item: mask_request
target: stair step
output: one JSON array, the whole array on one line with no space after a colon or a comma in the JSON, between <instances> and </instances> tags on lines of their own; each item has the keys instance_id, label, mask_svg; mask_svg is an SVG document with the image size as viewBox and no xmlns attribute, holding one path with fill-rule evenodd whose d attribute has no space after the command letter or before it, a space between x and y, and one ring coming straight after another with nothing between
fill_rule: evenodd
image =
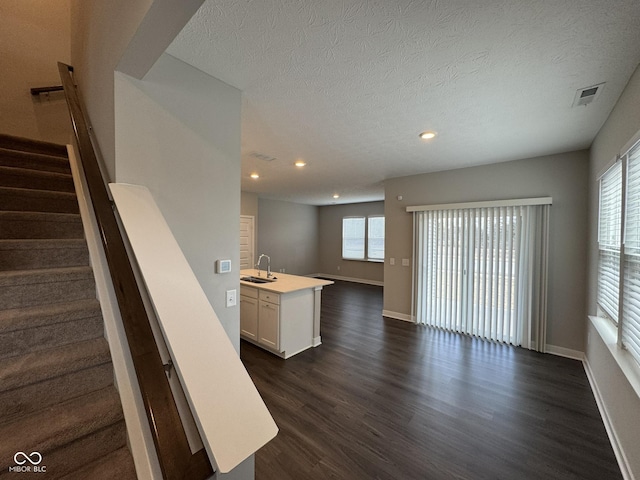
<instances>
[{"instance_id":1,"label":"stair step","mask_svg":"<svg viewBox=\"0 0 640 480\"><path fill-rule=\"evenodd\" d=\"M92 437L101 430L118 423L122 423L123 415L119 396L115 388L111 386L35 412L29 415L15 419L0 426L0 436L3 440L0 444L0 472L7 472L9 467L13 465L13 456L17 451L38 452L42 455L42 465L47 465L47 471L54 474L56 465L47 456L58 449L65 449L66 462L76 470L86 466L88 460L77 454L73 442L87 436ZM97 453L96 459L111 452L93 438L86 439L94 445L88 449Z\"/></svg>"},{"instance_id":2,"label":"stair step","mask_svg":"<svg viewBox=\"0 0 640 480\"><path fill-rule=\"evenodd\" d=\"M75 189L72 176L68 174L21 168L0 166L0 186L19 188L45 190L69 192L74 193Z\"/></svg>"},{"instance_id":3,"label":"stair step","mask_svg":"<svg viewBox=\"0 0 640 480\"><path fill-rule=\"evenodd\" d=\"M84 238L84 233L80 214L58 213L28 212L4 211L0 211L0 239L32 239L55 238L65 239L74 238Z\"/></svg>"},{"instance_id":4,"label":"stair step","mask_svg":"<svg viewBox=\"0 0 640 480\"><path fill-rule=\"evenodd\" d=\"M63 157L67 157L67 150L65 145L63 145L47 142L9 135L4 134L0 134L0 148L24 151L49 155Z\"/></svg>"},{"instance_id":5,"label":"stair step","mask_svg":"<svg viewBox=\"0 0 640 480\"><path fill-rule=\"evenodd\" d=\"M31 352L37 352L77 342L104 337L104 331L103 318L99 314L93 317L79 319L71 321L40 326L0 333L0 345L4 345L0 351L0 359L6 359L27 354Z\"/></svg>"},{"instance_id":6,"label":"stair step","mask_svg":"<svg viewBox=\"0 0 640 480\"><path fill-rule=\"evenodd\" d=\"M0 239L0 271L51 268L69 266L89 266L88 248L84 239Z\"/></svg>"},{"instance_id":7,"label":"stair step","mask_svg":"<svg viewBox=\"0 0 640 480\"><path fill-rule=\"evenodd\" d=\"M106 362L79 370L75 370L67 374L45 379L39 382L5 391L0 391L0 424L14 420L19 416L27 415L37 410L51 406L107 387L113 384L113 366L107 354Z\"/></svg>"},{"instance_id":8,"label":"stair step","mask_svg":"<svg viewBox=\"0 0 640 480\"><path fill-rule=\"evenodd\" d=\"M47 465L47 475L43 475L44 479L51 478L68 478L64 475L73 475L109 454L122 448L126 448L127 442L126 425L121 421L77 440L72 443L47 454L42 463ZM121 477L115 473L110 479L127 480L127 476ZM93 477L79 477L85 480L93 480Z\"/></svg>"},{"instance_id":9,"label":"stair step","mask_svg":"<svg viewBox=\"0 0 640 480\"><path fill-rule=\"evenodd\" d=\"M61 480L84 480L88 479L95 480L137 480L135 468L131 454L127 448L123 447L97 460L78 471L65 476Z\"/></svg>"},{"instance_id":10,"label":"stair step","mask_svg":"<svg viewBox=\"0 0 640 480\"><path fill-rule=\"evenodd\" d=\"M29 189L10 187L0 187L0 209L6 211L29 211L34 212L79 213L79 208L76 195L75 193L44 190Z\"/></svg>"},{"instance_id":11,"label":"stair step","mask_svg":"<svg viewBox=\"0 0 640 480\"><path fill-rule=\"evenodd\" d=\"M18 309L0 310L0 334L13 331L59 323L92 318L101 315L100 303L95 298L93 299L38 306Z\"/></svg>"},{"instance_id":12,"label":"stair step","mask_svg":"<svg viewBox=\"0 0 640 480\"><path fill-rule=\"evenodd\" d=\"M67 267L63 268L40 269L0 272L0 305L5 309L25 308L33 306L54 304L64 302L95 298L95 283L91 267Z\"/></svg>"},{"instance_id":13,"label":"stair step","mask_svg":"<svg viewBox=\"0 0 640 480\"><path fill-rule=\"evenodd\" d=\"M65 157L56 156L8 149L0 147L0 166L21 168L71 174L71 170L69 160Z\"/></svg>"}]
</instances>

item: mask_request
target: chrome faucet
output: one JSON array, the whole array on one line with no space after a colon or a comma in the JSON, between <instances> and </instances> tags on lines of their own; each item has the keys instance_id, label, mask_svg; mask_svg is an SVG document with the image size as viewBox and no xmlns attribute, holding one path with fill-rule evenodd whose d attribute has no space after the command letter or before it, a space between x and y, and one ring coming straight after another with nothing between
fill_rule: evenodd
<instances>
[{"instance_id":1,"label":"chrome faucet","mask_svg":"<svg viewBox=\"0 0 640 480\"><path fill-rule=\"evenodd\" d=\"M255 266L258 270L258 276L260 276L261 269L260 268L260 264L263 257L266 257L268 261L267 272L267 278L270 278L272 275L270 268L270 258L269 256L265 254L261 254L259 257L258 261Z\"/></svg>"}]
</instances>

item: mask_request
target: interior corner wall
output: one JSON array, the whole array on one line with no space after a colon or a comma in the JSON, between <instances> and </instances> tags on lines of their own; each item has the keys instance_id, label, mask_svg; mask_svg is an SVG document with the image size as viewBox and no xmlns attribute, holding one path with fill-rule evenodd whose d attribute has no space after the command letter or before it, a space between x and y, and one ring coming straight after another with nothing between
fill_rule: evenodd
<instances>
[{"instance_id":1,"label":"interior corner wall","mask_svg":"<svg viewBox=\"0 0 640 480\"><path fill-rule=\"evenodd\" d=\"M585 355L603 407L607 415L607 420L614 433L615 438L620 448L624 452L631 478L640 478L640 408L640 399L613 357L610 351L593 325L585 318L588 328L588 338ZM640 131L640 65L631 78L610 115L593 142L590 153L590 193L589 216L590 224L589 247L589 285L587 299L587 313L594 315L596 311L598 248L597 241L598 209L598 176L615 158L616 154L623 154L622 148Z\"/></svg>"},{"instance_id":2,"label":"interior corner wall","mask_svg":"<svg viewBox=\"0 0 640 480\"><path fill-rule=\"evenodd\" d=\"M115 78L116 162L116 181L142 185L149 188L228 335L239 353L239 307L225 307L225 290L238 289L240 198L240 119L241 97L240 91L164 53L142 81L118 72ZM232 273L216 274L215 265L218 259L231 259Z\"/></svg>"},{"instance_id":3,"label":"interior corner wall","mask_svg":"<svg viewBox=\"0 0 640 480\"><path fill-rule=\"evenodd\" d=\"M384 215L384 201L323 206L319 207L319 272L328 275L378 283L382 283L384 279L384 264L380 262L374 262L347 260L342 259L342 218L348 216Z\"/></svg>"},{"instance_id":4,"label":"interior corner wall","mask_svg":"<svg viewBox=\"0 0 640 480\"><path fill-rule=\"evenodd\" d=\"M249 192L241 191L241 215L252 216L257 220L258 214L258 198L257 194Z\"/></svg>"},{"instance_id":5,"label":"interior corner wall","mask_svg":"<svg viewBox=\"0 0 640 480\"><path fill-rule=\"evenodd\" d=\"M71 56L70 37L70 0L52 0L44 2L40 0L0 1L0 63L2 67L0 78L0 133L63 144L70 143L71 125L63 92L54 92L37 96L30 95L30 88L59 85L60 81L57 64L58 60L69 64Z\"/></svg>"},{"instance_id":6,"label":"interior corner wall","mask_svg":"<svg viewBox=\"0 0 640 480\"><path fill-rule=\"evenodd\" d=\"M385 180L385 224L386 232L385 257L412 259L412 214L406 212L406 206L553 196L550 219L550 234L547 344L580 354L584 351L585 317L587 213L588 151L581 151L543 157ZM384 310L408 317L411 312L412 268L397 260L394 266L385 261ZM403 199L397 201L399 194Z\"/></svg>"},{"instance_id":7,"label":"interior corner wall","mask_svg":"<svg viewBox=\"0 0 640 480\"><path fill-rule=\"evenodd\" d=\"M257 256L263 253L270 256L272 271L277 272L284 268L287 274L307 275L317 273L318 243L318 207L277 200L258 199L258 211L257 230L259 234L257 240Z\"/></svg>"},{"instance_id":8,"label":"interior corner wall","mask_svg":"<svg viewBox=\"0 0 640 480\"><path fill-rule=\"evenodd\" d=\"M71 0L71 64L74 68L74 73L87 115L93 127L93 134L101 153L104 165L111 180L115 179L115 127L114 104L114 72L119 61L154 0Z\"/></svg>"}]
</instances>

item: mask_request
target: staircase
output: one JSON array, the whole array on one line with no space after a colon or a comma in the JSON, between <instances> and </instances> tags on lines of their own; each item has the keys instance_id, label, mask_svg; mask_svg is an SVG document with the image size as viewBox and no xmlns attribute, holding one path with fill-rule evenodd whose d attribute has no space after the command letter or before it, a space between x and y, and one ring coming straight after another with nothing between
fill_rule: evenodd
<instances>
[{"instance_id":1,"label":"staircase","mask_svg":"<svg viewBox=\"0 0 640 480\"><path fill-rule=\"evenodd\" d=\"M96 299L95 286L66 150L63 146L0 135L0 478L25 478L16 473L16 452L25 452L17 458L25 471L46 471L42 479L136 479L133 461L127 446L127 435L119 396L113 382L113 370L99 304ZM38 456L31 453L38 452L43 459L36 465Z\"/></svg>"}]
</instances>

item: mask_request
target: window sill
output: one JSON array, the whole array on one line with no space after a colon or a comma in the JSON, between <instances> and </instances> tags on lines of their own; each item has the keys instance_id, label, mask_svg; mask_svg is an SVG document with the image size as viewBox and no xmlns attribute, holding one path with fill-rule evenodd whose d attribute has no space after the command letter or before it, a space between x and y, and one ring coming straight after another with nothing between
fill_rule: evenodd
<instances>
[{"instance_id":1,"label":"window sill","mask_svg":"<svg viewBox=\"0 0 640 480\"><path fill-rule=\"evenodd\" d=\"M384 263L384 260L382 259L362 259L348 258L344 258L343 256L342 260L345 261L367 262L370 263Z\"/></svg>"},{"instance_id":2,"label":"window sill","mask_svg":"<svg viewBox=\"0 0 640 480\"><path fill-rule=\"evenodd\" d=\"M593 316L589 316L590 321L608 348L612 356L627 379L638 397L640 398L640 366L630 354L625 350L619 347L617 343L617 327L613 324L611 320L601 317Z\"/></svg>"}]
</instances>

